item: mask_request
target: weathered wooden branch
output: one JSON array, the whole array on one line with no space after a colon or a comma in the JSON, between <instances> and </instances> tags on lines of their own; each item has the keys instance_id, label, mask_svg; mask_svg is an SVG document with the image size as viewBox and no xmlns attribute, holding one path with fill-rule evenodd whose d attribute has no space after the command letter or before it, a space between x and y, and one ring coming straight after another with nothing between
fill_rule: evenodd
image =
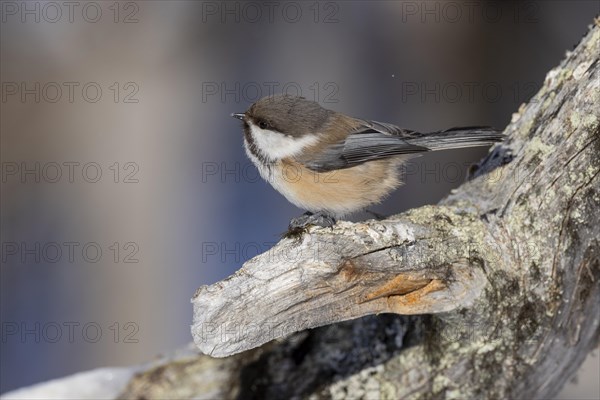
<instances>
[{"instance_id":1,"label":"weathered wooden branch","mask_svg":"<svg viewBox=\"0 0 600 400\"><path fill-rule=\"evenodd\" d=\"M194 351L144 367L121 392L121 398L384 398L547 398L556 393L598 343L600 334L600 25L597 19L591 30L558 67L549 72L541 90L513 116L505 142L494 147L466 182L438 205L420 208L380 221L338 224L332 229L315 228L298 240L285 239L270 251L247 262L236 274L221 282L199 289L194 297L193 338L202 351L217 358Z\"/></svg>"},{"instance_id":2,"label":"weathered wooden branch","mask_svg":"<svg viewBox=\"0 0 600 400\"><path fill-rule=\"evenodd\" d=\"M273 339L306 329L377 313L419 314L444 312L470 305L479 295L487 280L480 263L492 264L499 259L493 240L478 215L459 208L438 206L422 208L384 221L357 224L342 222L332 229L313 229L301 239L284 239L270 251L249 261L236 274L217 284L200 288L193 299L195 314L193 332L196 344L208 355L222 357L259 346Z\"/></svg>"},{"instance_id":3,"label":"weathered wooden branch","mask_svg":"<svg viewBox=\"0 0 600 400\"><path fill-rule=\"evenodd\" d=\"M541 90L529 103L520 108L505 131L508 140L494 147L469 180L436 206L424 207L381 221L337 224L333 229L315 228L298 240L283 240L270 251L247 262L236 274L217 284L200 288L194 297L194 340L203 352L220 357L261 346L220 360L200 354L180 363L168 363L134 378L122 397L152 398L180 394L183 386L188 396L256 398L344 397L361 398L546 398L557 392L598 342L600 329L600 101L600 28L597 20L593 28L561 65L549 72ZM300 330L377 313L420 314L430 315L383 315L367 317L298 333L284 340L267 342Z\"/></svg>"}]
</instances>

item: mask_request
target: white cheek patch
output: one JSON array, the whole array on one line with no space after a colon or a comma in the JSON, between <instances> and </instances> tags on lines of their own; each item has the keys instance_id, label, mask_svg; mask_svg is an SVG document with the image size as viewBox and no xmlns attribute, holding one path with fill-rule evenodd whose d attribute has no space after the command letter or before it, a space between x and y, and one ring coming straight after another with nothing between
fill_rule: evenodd
<instances>
[{"instance_id":1,"label":"white cheek patch","mask_svg":"<svg viewBox=\"0 0 600 400\"><path fill-rule=\"evenodd\" d=\"M298 138L288 136L266 129L262 129L250 122L251 133L258 149L271 160L278 160L284 158L293 156L298 154L307 147L316 144L318 141L318 135L308 135Z\"/></svg>"}]
</instances>

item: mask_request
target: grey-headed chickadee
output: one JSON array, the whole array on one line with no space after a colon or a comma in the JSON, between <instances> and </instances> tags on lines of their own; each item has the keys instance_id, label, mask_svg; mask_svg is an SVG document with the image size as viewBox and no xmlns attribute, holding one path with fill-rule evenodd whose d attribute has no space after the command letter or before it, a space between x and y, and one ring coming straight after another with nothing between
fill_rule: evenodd
<instances>
[{"instance_id":1,"label":"grey-headed chickadee","mask_svg":"<svg viewBox=\"0 0 600 400\"><path fill-rule=\"evenodd\" d=\"M292 221L290 228L304 227L309 224L328 226L334 223L334 219L362 209L380 201L401 184L399 166L409 158L423 152L479 146L488 146L503 139L503 135L495 129L484 127L466 127L428 133L421 133L401 128L391 124L355 118L323 108L317 103L301 97L286 95L275 95L262 98L250 106L246 112L231 115L244 123L244 145L247 155L257 167L262 177L293 204L308 211L305 215Z\"/></svg>"}]
</instances>

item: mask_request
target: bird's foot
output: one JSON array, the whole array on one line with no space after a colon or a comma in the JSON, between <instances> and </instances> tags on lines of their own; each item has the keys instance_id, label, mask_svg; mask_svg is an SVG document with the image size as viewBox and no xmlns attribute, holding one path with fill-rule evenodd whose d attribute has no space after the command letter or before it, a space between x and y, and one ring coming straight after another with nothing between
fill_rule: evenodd
<instances>
[{"instance_id":1,"label":"bird's foot","mask_svg":"<svg viewBox=\"0 0 600 400\"><path fill-rule=\"evenodd\" d=\"M321 212L315 213L307 212L299 217L295 218L290 221L289 228L291 229L306 228L309 226L332 227L336 223L335 219L331 216L327 214Z\"/></svg>"},{"instance_id":2,"label":"bird's foot","mask_svg":"<svg viewBox=\"0 0 600 400\"><path fill-rule=\"evenodd\" d=\"M284 235L284 237L295 237L305 232L307 228L311 226L330 227L335 225L336 221L333 217L327 214L321 212L315 213L307 212L299 217L292 219L289 224L288 231Z\"/></svg>"}]
</instances>

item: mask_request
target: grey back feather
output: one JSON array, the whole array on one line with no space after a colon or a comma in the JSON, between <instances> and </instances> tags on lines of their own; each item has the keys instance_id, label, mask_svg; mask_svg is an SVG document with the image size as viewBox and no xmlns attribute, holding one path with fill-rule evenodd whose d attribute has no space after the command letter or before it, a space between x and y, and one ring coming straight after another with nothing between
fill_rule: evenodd
<instances>
[{"instance_id":1,"label":"grey back feather","mask_svg":"<svg viewBox=\"0 0 600 400\"><path fill-rule=\"evenodd\" d=\"M401 128L395 125L373 121L360 120L361 124L358 128L350 133L344 140L326 147L319 154L303 163L306 167L319 172L348 168L370 161L379 160L401 155L416 154L430 151L468 147L491 145L495 142L502 140L503 136L496 129L485 127L477 127L455 128L425 134Z\"/></svg>"}]
</instances>

